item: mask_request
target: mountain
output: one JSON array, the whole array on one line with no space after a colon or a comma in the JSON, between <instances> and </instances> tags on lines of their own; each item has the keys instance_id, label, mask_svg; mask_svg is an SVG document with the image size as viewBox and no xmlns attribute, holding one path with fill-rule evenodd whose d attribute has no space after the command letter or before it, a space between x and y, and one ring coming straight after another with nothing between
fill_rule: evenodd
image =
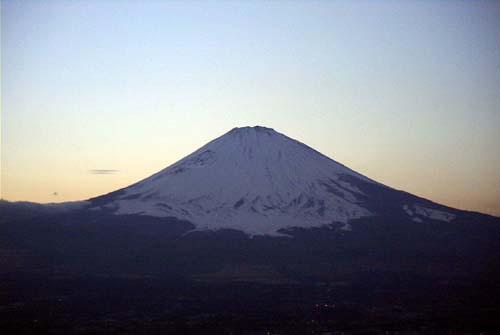
<instances>
[{"instance_id":1,"label":"mountain","mask_svg":"<svg viewBox=\"0 0 500 335\"><path fill-rule=\"evenodd\" d=\"M82 202L46 205L0 201L0 295L5 303L0 304L0 328L6 333L27 333L76 334L87 333L256 334L277 333L290 334L329 333L361 334L496 333L500 331L497 315L500 311L500 219L492 216L450 208L376 182L340 164L305 145L267 127L236 128L154 175L128 187Z\"/></svg>"},{"instance_id":2,"label":"mountain","mask_svg":"<svg viewBox=\"0 0 500 335\"><path fill-rule=\"evenodd\" d=\"M0 202L0 252L8 250L4 271L41 271L69 273L132 273L181 276L187 278L237 278L241 280L302 280L337 279L356 280L375 273L381 277L407 275L446 280L461 280L465 278L500 278L500 219L492 216L450 208L379 183L354 171L307 146L271 129L262 127L244 127L233 129L165 169L130 186L86 201L55 205Z\"/></svg>"},{"instance_id":3,"label":"mountain","mask_svg":"<svg viewBox=\"0 0 500 335\"><path fill-rule=\"evenodd\" d=\"M134 214L158 217L173 217L193 223L197 230L211 230L230 229L242 231L251 236L256 235L280 236L293 227L309 228L335 224L346 230L352 229L349 222L356 219L379 216L404 216L419 224L436 221L453 221L460 212L391 188L376 182L352 170L309 147L272 129L258 126L235 128L167 168L133 185L107 195L91 199L91 209L106 209L117 215L129 215Z\"/></svg>"}]
</instances>

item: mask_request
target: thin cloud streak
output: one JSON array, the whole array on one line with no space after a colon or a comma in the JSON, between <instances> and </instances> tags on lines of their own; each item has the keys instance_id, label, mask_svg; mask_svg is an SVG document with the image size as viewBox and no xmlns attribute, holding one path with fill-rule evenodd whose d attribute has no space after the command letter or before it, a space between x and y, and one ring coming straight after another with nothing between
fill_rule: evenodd
<instances>
[{"instance_id":1,"label":"thin cloud streak","mask_svg":"<svg viewBox=\"0 0 500 335\"><path fill-rule=\"evenodd\" d=\"M87 171L91 174L95 174L104 175L113 174L119 172L119 170L109 169L94 169Z\"/></svg>"}]
</instances>

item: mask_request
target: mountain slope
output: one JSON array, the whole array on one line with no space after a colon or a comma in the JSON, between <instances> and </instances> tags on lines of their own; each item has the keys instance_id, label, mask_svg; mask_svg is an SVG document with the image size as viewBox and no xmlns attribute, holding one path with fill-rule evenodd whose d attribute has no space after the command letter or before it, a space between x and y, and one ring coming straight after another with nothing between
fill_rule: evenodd
<instances>
[{"instance_id":1,"label":"mountain slope","mask_svg":"<svg viewBox=\"0 0 500 335\"><path fill-rule=\"evenodd\" d=\"M271 129L257 126L251 127L235 128L167 168L135 184L118 191L90 200L94 209L107 209L118 215L138 214L159 217L173 217L191 222L200 230L236 229L251 235L279 235L294 227L310 228L339 223L343 230L350 229L349 221L366 217L385 215L403 215L417 223L430 220L451 221L457 216L457 211L382 185L340 164L305 145Z\"/></svg>"}]
</instances>

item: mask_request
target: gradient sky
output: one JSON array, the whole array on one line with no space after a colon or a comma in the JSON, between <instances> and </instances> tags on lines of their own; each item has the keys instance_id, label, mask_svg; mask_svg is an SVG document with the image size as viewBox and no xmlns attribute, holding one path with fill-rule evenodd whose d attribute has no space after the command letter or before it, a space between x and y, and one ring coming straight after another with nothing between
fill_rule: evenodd
<instances>
[{"instance_id":1,"label":"gradient sky","mask_svg":"<svg viewBox=\"0 0 500 335\"><path fill-rule=\"evenodd\" d=\"M259 125L271 127L380 182L450 206L500 215L500 2L469 1L365 1L224 2L100 1L1 1L1 29L2 139L1 191L3 199L54 202L83 199L106 193L144 178L165 167L236 126Z\"/></svg>"}]
</instances>

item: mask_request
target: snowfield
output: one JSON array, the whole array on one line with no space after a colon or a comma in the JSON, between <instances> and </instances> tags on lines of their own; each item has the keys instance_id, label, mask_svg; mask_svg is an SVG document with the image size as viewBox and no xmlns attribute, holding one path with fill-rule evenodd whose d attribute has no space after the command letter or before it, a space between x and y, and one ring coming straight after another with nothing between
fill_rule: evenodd
<instances>
[{"instance_id":1,"label":"snowfield","mask_svg":"<svg viewBox=\"0 0 500 335\"><path fill-rule=\"evenodd\" d=\"M279 230L294 227L314 227L341 222L345 231L350 229L348 221L375 214L363 205L364 194L356 185L345 180L358 180L383 186L329 158L309 147L269 128L259 127L243 127L234 129L210 142L191 154L163 170L141 181L122 190L103 207L114 210L115 215L136 214L163 217L174 217L189 221L195 225L197 230L237 229L251 235L280 235ZM441 220L450 216L435 210L414 206L413 211L420 216Z\"/></svg>"}]
</instances>

